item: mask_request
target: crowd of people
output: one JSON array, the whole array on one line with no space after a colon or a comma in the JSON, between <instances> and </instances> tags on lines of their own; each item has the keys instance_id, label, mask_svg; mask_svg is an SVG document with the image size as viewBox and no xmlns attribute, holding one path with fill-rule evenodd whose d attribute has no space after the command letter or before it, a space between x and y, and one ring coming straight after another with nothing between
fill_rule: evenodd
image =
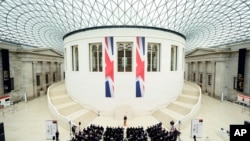
<instances>
[{"instance_id":1,"label":"crowd of people","mask_svg":"<svg viewBox=\"0 0 250 141\"><path fill-rule=\"evenodd\" d=\"M126 137L127 141L147 141L147 134L144 130L143 127L128 127L126 130Z\"/></svg>"},{"instance_id":2,"label":"crowd of people","mask_svg":"<svg viewBox=\"0 0 250 141\"><path fill-rule=\"evenodd\" d=\"M178 136L180 135L180 133L176 128L172 129L169 131L167 131L164 127L163 129L162 124L161 122L157 124L152 126L148 127L146 130L151 141L176 141Z\"/></svg>"},{"instance_id":3,"label":"crowd of people","mask_svg":"<svg viewBox=\"0 0 250 141\"><path fill-rule=\"evenodd\" d=\"M107 127L104 133L103 137L103 141L123 141L124 137L124 128L122 127Z\"/></svg>"},{"instance_id":4,"label":"crowd of people","mask_svg":"<svg viewBox=\"0 0 250 141\"><path fill-rule=\"evenodd\" d=\"M125 131L124 129L126 128L120 127L106 127L106 129L104 129L104 127L97 125L92 124L89 126L81 130L77 133L75 128L77 127L75 126L72 127L73 136L71 141L149 141L147 140L154 141L176 141L178 136L181 133L176 129L168 131L164 128L163 129L161 121L160 123L159 123L151 126L144 130L143 127L127 127Z\"/></svg>"},{"instance_id":5,"label":"crowd of people","mask_svg":"<svg viewBox=\"0 0 250 141\"><path fill-rule=\"evenodd\" d=\"M76 126L72 126L73 137L71 141L99 141L101 140L103 135L104 129L102 126L96 125L91 124L91 125L85 128L81 131L80 130L77 134L76 130Z\"/></svg>"}]
</instances>

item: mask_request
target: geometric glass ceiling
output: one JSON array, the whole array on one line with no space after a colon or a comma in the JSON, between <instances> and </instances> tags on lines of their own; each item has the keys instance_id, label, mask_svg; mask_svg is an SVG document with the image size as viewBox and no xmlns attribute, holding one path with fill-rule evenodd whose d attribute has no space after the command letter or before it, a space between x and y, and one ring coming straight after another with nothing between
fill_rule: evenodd
<instances>
[{"instance_id":1,"label":"geometric glass ceiling","mask_svg":"<svg viewBox=\"0 0 250 141\"><path fill-rule=\"evenodd\" d=\"M68 33L80 29L99 26L124 25L148 26L162 28L176 31L186 36L186 52L198 47L209 47L250 40L250 0L0 0L0 41L10 42L18 44L36 47L50 47L60 52L63 52L63 36Z\"/></svg>"}]
</instances>

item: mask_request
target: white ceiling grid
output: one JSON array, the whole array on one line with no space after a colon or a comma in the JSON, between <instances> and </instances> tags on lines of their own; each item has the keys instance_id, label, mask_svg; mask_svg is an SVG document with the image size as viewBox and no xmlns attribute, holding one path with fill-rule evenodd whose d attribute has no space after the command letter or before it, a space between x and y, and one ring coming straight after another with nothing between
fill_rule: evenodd
<instances>
[{"instance_id":1,"label":"white ceiling grid","mask_svg":"<svg viewBox=\"0 0 250 141\"><path fill-rule=\"evenodd\" d=\"M23 45L27 45L37 47L51 47L58 51L63 52L63 36L68 33L80 29L98 26L123 25L149 26L162 28L176 31L186 36L187 43L186 46L186 52L198 47L210 47L223 44L227 44L244 41L249 41L250 37L250 0L0 0L0 41L10 42Z\"/></svg>"}]
</instances>

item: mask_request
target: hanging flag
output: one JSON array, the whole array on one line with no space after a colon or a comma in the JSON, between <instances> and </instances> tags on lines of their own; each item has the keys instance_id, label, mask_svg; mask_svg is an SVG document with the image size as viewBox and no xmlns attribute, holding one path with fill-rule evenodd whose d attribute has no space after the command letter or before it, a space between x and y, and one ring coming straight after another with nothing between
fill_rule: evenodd
<instances>
[{"instance_id":1,"label":"hanging flag","mask_svg":"<svg viewBox=\"0 0 250 141\"><path fill-rule=\"evenodd\" d=\"M145 66L145 37L136 37L136 97L143 97L144 95L144 80L145 68L144 70Z\"/></svg>"},{"instance_id":2,"label":"hanging flag","mask_svg":"<svg viewBox=\"0 0 250 141\"><path fill-rule=\"evenodd\" d=\"M106 63L105 68L105 89L106 97L113 97L114 95L114 50L113 41L113 37L105 37L105 65Z\"/></svg>"}]
</instances>

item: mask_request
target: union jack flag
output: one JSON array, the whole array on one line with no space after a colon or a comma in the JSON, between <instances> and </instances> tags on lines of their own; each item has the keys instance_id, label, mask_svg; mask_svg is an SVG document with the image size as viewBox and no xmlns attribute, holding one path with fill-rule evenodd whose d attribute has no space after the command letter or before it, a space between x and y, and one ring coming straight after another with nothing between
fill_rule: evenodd
<instances>
[{"instance_id":1,"label":"union jack flag","mask_svg":"<svg viewBox=\"0 0 250 141\"><path fill-rule=\"evenodd\" d=\"M106 63L105 68L105 89L106 97L113 97L114 95L114 50L113 41L113 37L105 37L105 65Z\"/></svg>"},{"instance_id":2,"label":"union jack flag","mask_svg":"<svg viewBox=\"0 0 250 141\"><path fill-rule=\"evenodd\" d=\"M145 37L136 37L136 97L143 97L144 95L144 80L145 68L144 70L145 66Z\"/></svg>"}]
</instances>

